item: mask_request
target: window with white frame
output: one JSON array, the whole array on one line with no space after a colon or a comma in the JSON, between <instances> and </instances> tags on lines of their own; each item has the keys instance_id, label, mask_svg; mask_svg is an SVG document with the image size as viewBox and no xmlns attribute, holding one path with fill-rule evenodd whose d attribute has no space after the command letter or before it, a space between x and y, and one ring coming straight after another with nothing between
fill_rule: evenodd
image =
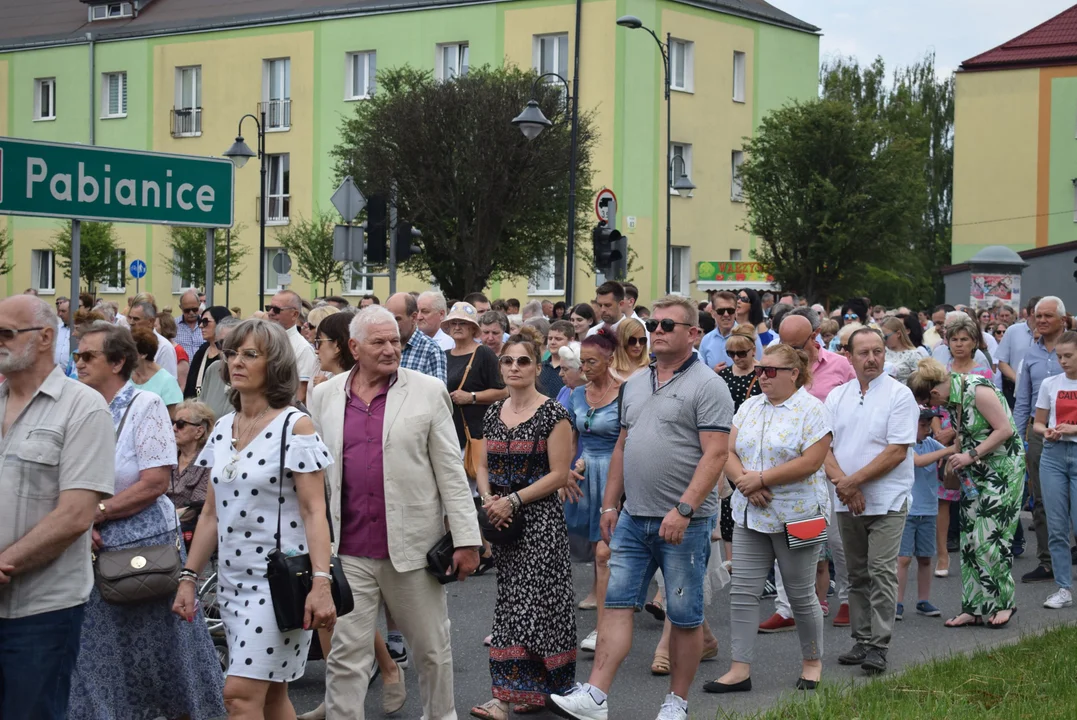
<instances>
[{"instance_id":1,"label":"window with white frame","mask_svg":"<svg viewBox=\"0 0 1077 720\"><path fill-rule=\"evenodd\" d=\"M692 145L684 143L672 143L670 147L670 160L669 191L675 194L678 192L673 189L673 184L682 174L690 179L692 175Z\"/></svg>"},{"instance_id":2,"label":"window with white frame","mask_svg":"<svg viewBox=\"0 0 1077 720\"><path fill-rule=\"evenodd\" d=\"M55 271L54 252L50 250L32 250L31 259L31 286L40 292L55 291Z\"/></svg>"},{"instance_id":3,"label":"window with white frame","mask_svg":"<svg viewBox=\"0 0 1077 720\"><path fill-rule=\"evenodd\" d=\"M287 224L289 220L290 188L290 154L267 155L266 222L272 224Z\"/></svg>"},{"instance_id":4,"label":"window with white frame","mask_svg":"<svg viewBox=\"0 0 1077 720\"><path fill-rule=\"evenodd\" d=\"M118 249L114 251L114 259L107 278L102 284L101 291L108 293L121 293L125 292L126 286L126 274L127 270L126 255L126 249Z\"/></svg>"},{"instance_id":5,"label":"window with white frame","mask_svg":"<svg viewBox=\"0 0 1077 720\"><path fill-rule=\"evenodd\" d=\"M172 294L178 294L192 288L197 288L204 283L204 278L198 278L193 275L185 276L180 272L188 263L181 262L180 254L173 250L172 257L173 261L172 265L175 271L172 275Z\"/></svg>"},{"instance_id":6,"label":"window with white frame","mask_svg":"<svg viewBox=\"0 0 1077 720\"><path fill-rule=\"evenodd\" d=\"M467 75L469 63L469 43L449 43L437 45L436 72L437 80L449 80L453 78Z\"/></svg>"},{"instance_id":7,"label":"window with white frame","mask_svg":"<svg viewBox=\"0 0 1077 720\"><path fill-rule=\"evenodd\" d=\"M280 58L263 61L263 109L266 118L265 122L267 131L282 131L290 129L290 58Z\"/></svg>"},{"instance_id":8,"label":"window with white frame","mask_svg":"<svg viewBox=\"0 0 1077 720\"><path fill-rule=\"evenodd\" d=\"M742 250L738 248L730 249L730 261L735 262L742 261Z\"/></svg>"},{"instance_id":9,"label":"window with white frame","mask_svg":"<svg viewBox=\"0 0 1077 720\"><path fill-rule=\"evenodd\" d=\"M112 3L92 5L89 10L89 18L91 22L96 21L132 17L133 15L133 7L131 2L119 2L117 3Z\"/></svg>"},{"instance_id":10,"label":"window with white frame","mask_svg":"<svg viewBox=\"0 0 1077 720\"><path fill-rule=\"evenodd\" d=\"M357 100L369 98L373 95L376 89L376 51L371 51L347 53L345 100Z\"/></svg>"},{"instance_id":11,"label":"window with white frame","mask_svg":"<svg viewBox=\"0 0 1077 720\"><path fill-rule=\"evenodd\" d=\"M534 35L533 40L533 67L539 74L550 73L555 73L567 78L568 66L568 33L563 33L546 35Z\"/></svg>"},{"instance_id":12,"label":"window with white frame","mask_svg":"<svg viewBox=\"0 0 1077 720\"><path fill-rule=\"evenodd\" d=\"M265 288L266 293L275 292L286 288L279 282L279 275L273 267L273 258L284 248L278 247L266 247L263 257Z\"/></svg>"},{"instance_id":13,"label":"window with white frame","mask_svg":"<svg viewBox=\"0 0 1077 720\"><path fill-rule=\"evenodd\" d=\"M671 246L671 292L686 296L690 296L691 264L691 248L687 246Z\"/></svg>"},{"instance_id":14,"label":"window with white frame","mask_svg":"<svg viewBox=\"0 0 1077 720\"><path fill-rule=\"evenodd\" d=\"M201 67L197 66L176 67L174 118L173 135L178 137L197 136L201 135L201 102L202 98Z\"/></svg>"},{"instance_id":15,"label":"window with white frame","mask_svg":"<svg viewBox=\"0 0 1077 720\"><path fill-rule=\"evenodd\" d=\"M744 160L744 155L743 151L735 150L731 152L731 200L738 202L743 202L744 200L741 171L741 166Z\"/></svg>"},{"instance_id":16,"label":"window with white frame","mask_svg":"<svg viewBox=\"0 0 1077 720\"><path fill-rule=\"evenodd\" d=\"M565 277L565 256L557 253L548 257L543 268L529 281L529 295L564 295Z\"/></svg>"},{"instance_id":17,"label":"window with white frame","mask_svg":"<svg viewBox=\"0 0 1077 720\"><path fill-rule=\"evenodd\" d=\"M127 116L127 72L122 72L102 73L102 118L121 118Z\"/></svg>"},{"instance_id":18,"label":"window with white frame","mask_svg":"<svg viewBox=\"0 0 1077 720\"><path fill-rule=\"evenodd\" d=\"M344 283L344 295L363 295L373 292L373 279L363 274L369 271L361 263L355 262L345 264L343 273Z\"/></svg>"},{"instance_id":19,"label":"window with white frame","mask_svg":"<svg viewBox=\"0 0 1077 720\"><path fill-rule=\"evenodd\" d=\"M746 52L734 51L733 56L733 101L741 103L745 103L746 83Z\"/></svg>"},{"instance_id":20,"label":"window with white frame","mask_svg":"<svg viewBox=\"0 0 1077 720\"><path fill-rule=\"evenodd\" d=\"M56 116L56 78L40 78L34 80L34 120L38 121L43 120L55 120Z\"/></svg>"},{"instance_id":21,"label":"window with white frame","mask_svg":"<svg viewBox=\"0 0 1077 720\"><path fill-rule=\"evenodd\" d=\"M694 42L684 40L672 39L670 45L670 77L671 89L680 91L693 92L693 66Z\"/></svg>"}]
</instances>

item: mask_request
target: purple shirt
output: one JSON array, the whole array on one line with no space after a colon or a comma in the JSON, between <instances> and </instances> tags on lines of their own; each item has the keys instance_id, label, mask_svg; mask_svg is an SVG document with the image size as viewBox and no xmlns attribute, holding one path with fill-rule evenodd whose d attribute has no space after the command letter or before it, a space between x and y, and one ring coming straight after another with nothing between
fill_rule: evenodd
<instances>
[{"instance_id":1,"label":"purple shirt","mask_svg":"<svg viewBox=\"0 0 1077 720\"><path fill-rule=\"evenodd\" d=\"M344 419L340 541L338 554L376 559L389 559L386 523L383 459L383 424L388 390L396 380L395 374L368 405L350 390L357 366L349 376L346 406Z\"/></svg>"}]
</instances>

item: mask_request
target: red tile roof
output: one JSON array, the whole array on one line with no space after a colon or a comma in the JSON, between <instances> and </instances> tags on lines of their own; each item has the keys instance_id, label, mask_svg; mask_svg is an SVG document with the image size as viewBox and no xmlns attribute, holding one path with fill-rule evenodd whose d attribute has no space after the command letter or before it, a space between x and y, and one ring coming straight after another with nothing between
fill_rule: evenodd
<instances>
[{"instance_id":1,"label":"red tile roof","mask_svg":"<svg viewBox=\"0 0 1077 720\"><path fill-rule=\"evenodd\" d=\"M961 66L962 70L985 70L1070 64L1077 64L1077 6L1074 6L1019 36L995 48L963 62Z\"/></svg>"}]
</instances>

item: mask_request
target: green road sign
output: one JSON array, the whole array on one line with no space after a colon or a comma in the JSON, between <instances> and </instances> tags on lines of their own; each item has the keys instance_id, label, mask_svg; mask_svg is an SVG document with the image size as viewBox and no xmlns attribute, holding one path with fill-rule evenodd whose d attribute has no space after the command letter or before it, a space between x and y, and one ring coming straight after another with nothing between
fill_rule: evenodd
<instances>
[{"instance_id":1,"label":"green road sign","mask_svg":"<svg viewBox=\"0 0 1077 720\"><path fill-rule=\"evenodd\" d=\"M37 141L0 137L0 214L23 215L90 220L178 225L201 227L230 227L233 223L234 166L230 160Z\"/></svg>"}]
</instances>

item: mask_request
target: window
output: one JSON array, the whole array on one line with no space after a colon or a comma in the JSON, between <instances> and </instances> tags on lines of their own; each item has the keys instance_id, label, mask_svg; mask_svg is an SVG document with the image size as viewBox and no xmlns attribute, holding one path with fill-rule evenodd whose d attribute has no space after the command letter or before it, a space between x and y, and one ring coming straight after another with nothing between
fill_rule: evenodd
<instances>
[{"instance_id":1,"label":"window","mask_svg":"<svg viewBox=\"0 0 1077 720\"><path fill-rule=\"evenodd\" d=\"M564 295L565 277L565 259L562 254L558 253L548 258L544 267L530 282L528 291L530 295Z\"/></svg>"},{"instance_id":2,"label":"window","mask_svg":"<svg viewBox=\"0 0 1077 720\"><path fill-rule=\"evenodd\" d=\"M568 37L567 33L551 35L534 35L533 62L533 67L539 74L548 73L555 73L567 78L568 66ZM547 79L557 83L555 79Z\"/></svg>"},{"instance_id":3,"label":"window","mask_svg":"<svg viewBox=\"0 0 1077 720\"><path fill-rule=\"evenodd\" d=\"M280 247L266 247L263 259L265 283L265 292L273 293L286 288L280 283L279 276L273 266L273 258L284 249Z\"/></svg>"},{"instance_id":4,"label":"window","mask_svg":"<svg viewBox=\"0 0 1077 720\"><path fill-rule=\"evenodd\" d=\"M192 275L185 277L178 271L185 270L189 271L191 263L187 263L181 262L181 258L179 253L172 251L173 268L178 272L173 272L172 277L172 294L179 294L191 288L197 288L204 284L204 278L198 278Z\"/></svg>"},{"instance_id":5,"label":"window","mask_svg":"<svg viewBox=\"0 0 1077 720\"><path fill-rule=\"evenodd\" d=\"M742 151L734 150L731 156L731 200L738 202L743 202L744 200L740 168L744 160L744 154Z\"/></svg>"},{"instance_id":6,"label":"window","mask_svg":"<svg viewBox=\"0 0 1077 720\"><path fill-rule=\"evenodd\" d=\"M469 45L465 43L453 43L437 45L436 74L437 80L449 80L455 77L467 75L469 63Z\"/></svg>"},{"instance_id":7,"label":"window","mask_svg":"<svg viewBox=\"0 0 1077 720\"><path fill-rule=\"evenodd\" d=\"M127 267L126 258L126 250L122 249L115 250L114 260L108 277L102 284L101 291L108 293L121 293L125 292Z\"/></svg>"},{"instance_id":8,"label":"window","mask_svg":"<svg viewBox=\"0 0 1077 720\"><path fill-rule=\"evenodd\" d=\"M202 127L201 86L201 66L176 68L175 99L172 134L175 137L200 136Z\"/></svg>"},{"instance_id":9,"label":"window","mask_svg":"<svg viewBox=\"0 0 1077 720\"><path fill-rule=\"evenodd\" d=\"M55 291L55 273L54 253L50 250L32 250L31 261L31 286L40 292Z\"/></svg>"},{"instance_id":10,"label":"window","mask_svg":"<svg viewBox=\"0 0 1077 720\"><path fill-rule=\"evenodd\" d=\"M691 264L690 257L690 246L671 246L671 292L690 297Z\"/></svg>"},{"instance_id":11,"label":"window","mask_svg":"<svg viewBox=\"0 0 1077 720\"><path fill-rule=\"evenodd\" d=\"M683 143L673 143L671 146L670 159L671 165L670 169L669 192L675 194L679 194L673 188L674 183L682 174L690 179L692 174L692 145Z\"/></svg>"},{"instance_id":12,"label":"window","mask_svg":"<svg viewBox=\"0 0 1077 720\"><path fill-rule=\"evenodd\" d=\"M374 94L376 87L376 52L372 51L348 53L347 55L345 100L356 100L369 98Z\"/></svg>"},{"instance_id":13,"label":"window","mask_svg":"<svg viewBox=\"0 0 1077 720\"><path fill-rule=\"evenodd\" d=\"M268 131L287 131L290 127L290 58L282 58L264 61L263 86L263 105L261 110L265 112L266 118L265 124Z\"/></svg>"},{"instance_id":14,"label":"window","mask_svg":"<svg viewBox=\"0 0 1077 720\"><path fill-rule=\"evenodd\" d=\"M733 57L733 101L741 103L745 103L746 81L746 53L734 50Z\"/></svg>"},{"instance_id":15,"label":"window","mask_svg":"<svg viewBox=\"0 0 1077 720\"><path fill-rule=\"evenodd\" d=\"M735 262L742 261L742 249L730 249L730 261Z\"/></svg>"},{"instance_id":16,"label":"window","mask_svg":"<svg viewBox=\"0 0 1077 720\"><path fill-rule=\"evenodd\" d=\"M289 220L290 184L290 154L279 154L277 155L267 155L266 222L274 224L287 224Z\"/></svg>"},{"instance_id":17,"label":"window","mask_svg":"<svg viewBox=\"0 0 1077 720\"><path fill-rule=\"evenodd\" d=\"M694 42L672 39L670 46L670 75L671 89L688 92L693 92L693 56Z\"/></svg>"},{"instance_id":18,"label":"window","mask_svg":"<svg viewBox=\"0 0 1077 720\"><path fill-rule=\"evenodd\" d=\"M373 292L373 278L368 277L361 274L367 272L366 267L357 262L345 263L343 276L344 278L344 295L361 295Z\"/></svg>"},{"instance_id":19,"label":"window","mask_svg":"<svg viewBox=\"0 0 1077 720\"><path fill-rule=\"evenodd\" d=\"M56 116L56 82L55 78L44 78L35 80L34 93L34 121L51 120L55 120Z\"/></svg>"},{"instance_id":20,"label":"window","mask_svg":"<svg viewBox=\"0 0 1077 720\"><path fill-rule=\"evenodd\" d=\"M113 73L103 73L102 78L102 92L103 118L121 118L127 116L127 72L115 72Z\"/></svg>"},{"instance_id":21,"label":"window","mask_svg":"<svg viewBox=\"0 0 1077 720\"><path fill-rule=\"evenodd\" d=\"M90 22L95 21L129 17L133 17L133 10L132 3L128 2L121 2L119 3L113 3L94 5L90 7Z\"/></svg>"}]
</instances>

